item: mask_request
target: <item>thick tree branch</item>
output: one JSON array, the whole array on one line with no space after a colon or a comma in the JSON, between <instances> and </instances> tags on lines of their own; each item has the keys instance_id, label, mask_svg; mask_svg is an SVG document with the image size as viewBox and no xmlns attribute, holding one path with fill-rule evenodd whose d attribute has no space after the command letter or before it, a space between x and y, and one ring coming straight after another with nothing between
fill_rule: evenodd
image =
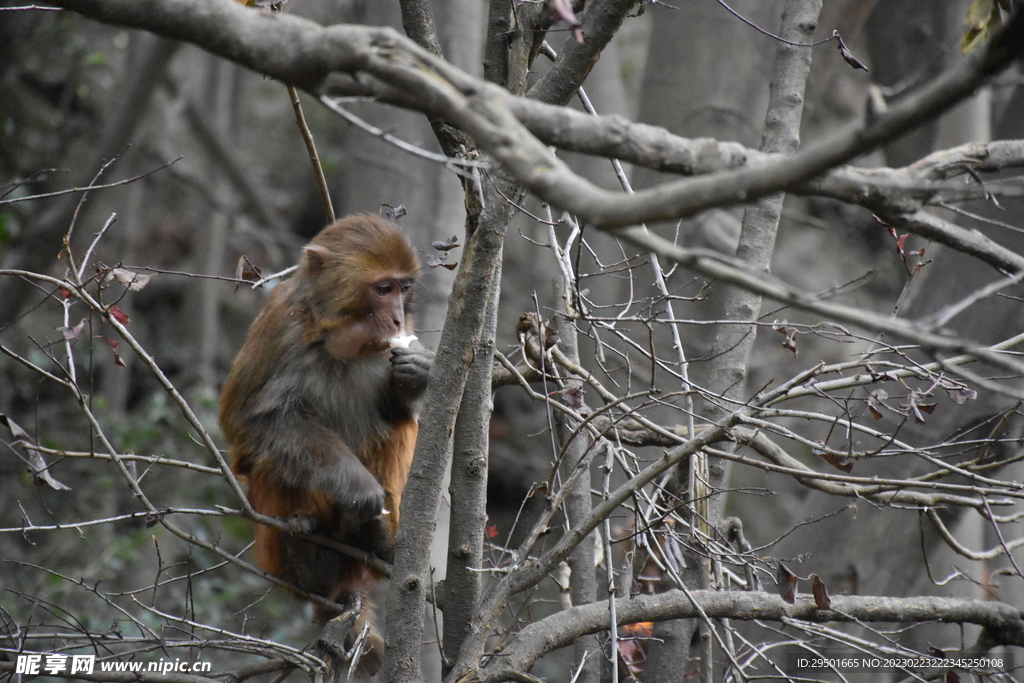
<instances>
[{"instance_id":1,"label":"thick tree branch","mask_svg":"<svg viewBox=\"0 0 1024 683\"><path fill-rule=\"evenodd\" d=\"M1018 12L1006 28L986 47L865 126L855 126L801 153L757 166L672 182L628 196L599 189L575 175L518 122L508 105L516 101L506 91L468 76L390 29L352 26L323 27L291 15L265 15L222 0L165 0L142 7L132 0L60 0L60 4L101 20L143 28L192 42L243 64L316 91L331 73L342 72L372 90L374 79L387 85L385 94L403 93L406 103L443 118L467 132L529 188L552 203L606 227L652 218L686 215L708 207L741 202L809 180L814 175L886 141L969 95L984 79L1009 62L1024 46L1024 13ZM723 279L779 301L919 343L933 351L965 352L972 344L921 332L908 324L819 300L722 262L720 255L683 249L646 231L626 228L616 234L666 259L674 260L702 274ZM1016 364L995 355L981 355L986 360L1020 371Z\"/></svg>"},{"instance_id":2,"label":"thick tree branch","mask_svg":"<svg viewBox=\"0 0 1024 683\"><path fill-rule=\"evenodd\" d=\"M819 610L810 596L799 596L796 604L788 604L779 596L769 593L696 591L691 592L692 602L681 590L616 600L619 624L699 617L701 610L713 619L759 620L778 621L789 619L818 623L830 622L932 622L976 624L985 628L981 641L987 647L1002 645L1024 646L1024 618L1021 611L1001 602L935 597L895 598L867 596L834 596L830 610ZM606 603L595 603L567 609L525 627L480 674L479 681L500 681L511 671L527 671L545 653L568 644L581 635L609 629L608 607Z\"/></svg>"},{"instance_id":3,"label":"thick tree branch","mask_svg":"<svg viewBox=\"0 0 1024 683\"><path fill-rule=\"evenodd\" d=\"M498 293L495 285L486 315L485 328L490 335L482 337L473 351L474 355L463 399L458 405L458 415L454 427L450 490L453 503L450 510L447 569L441 594L443 615L443 652L448 664L455 661L469 628L469 623L483 590L484 574L477 570L484 565L484 535L487 524L488 431L493 405L490 377L494 354L494 331L497 325Z\"/></svg>"},{"instance_id":4,"label":"thick tree branch","mask_svg":"<svg viewBox=\"0 0 1024 683\"><path fill-rule=\"evenodd\" d=\"M588 4L581 20L582 43L570 37L561 49L553 67L529 90L528 97L547 103L564 105L569 102L583 82L607 45L618 30L631 7L635 4L634 0L594 0Z\"/></svg>"},{"instance_id":5,"label":"thick tree branch","mask_svg":"<svg viewBox=\"0 0 1024 683\"><path fill-rule=\"evenodd\" d=\"M1024 165L1024 140L1007 140L984 143L972 143L932 154L909 166L895 169L884 168L868 169L851 166L839 166L803 185L794 187L790 191L798 194L828 197L849 203L892 212L906 212L941 203L954 203L987 198L990 194L1016 196L1024 194L1024 183L1020 178L1000 179L983 184L979 182L967 184L961 180L953 181L949 179L969 173L991 173Z\"/></svg>"},{"instance_id":6,"label":"thick tree branch","mask_svg":"<svg viewBox=\"0 0 1024 683\"><path fill-rule=\"evenodd\" d=\"M429 562L444 477L451 459L455 428L471 429L474 422L483 439L490 408L489 377L500 287L504 235L515 205L498 200L499 187L507 196L516 197L519 191L509 179L496 172L484 190L486 202L467 216L467 242L449 301L447 317L442 332L422 414L414 459L402 500L402 516L396 539L397 550L388 599L386 641L389 645L380 681L420 681L420 646L423 634L423 614L430 586ZM482 403L476 415L459 411L464 398ZM461 633L453 633L445 654L458 653ZM480 459L470 452L460 462L462 467L470 467ZM459 447L477 450L480 446L461 438ZM476 476L481 497L487 479ZM476 528L474 538L479 538L484 526ZM452 533L462 533L456 525ZM457 571L450 577L458 581ZM468 543L468 534L460 538ZM470 517L465 524L475 524Z\"/></svg>"},{"instance_id":7,"label":"thick tree branch","mask_svg":"<svg viewBox=\"0 0 1024 683\"><path fill-rule=\"evenodd\" d=\"M443 54L436 28L431 3L427 0L401 0L400 4L403 26L409 38L434 55L443 58ZM430 117L430 123L436 138L445 154L450 157L469 150L472 146L471 142L463 133L435 117Z\"/></svg>"},{"instance_id":8,"label":"thick tree branch","mask_svg":"<svg viewBox=\"0 0 1024 683\"><path fill-rule=\"evenodd\" d=\"M432 5L429 1L421 0L400 0L403 27L410 39L436 56L443 57L443 53L437 33L433 15Z\"/></svg>"},{"instance_id":9,"label":"thick tree branch","mask_svg":"<svg viewBox=\"0 0 1024 683\"><path fill-rule=\"evenodd\" d=\"M483 74L485 80L503 88L507 86L508 76L508 48L511 38L512 4L511 0L490 0L489 7L484 59Z\"/></svg>"},{"instance_id":10,"label":"thick tree branch","mask_svg":"<svg viewBox=\"0 0 1024 683\"><path fill-rule=\"evenodd\" d=\"M708 207L745 203L760 196L795 186L884 143L955 105L1015 58L1024 44L1024 13L1018 12L990 43L885 112L861 124L856 124L793 156L757 166L671 182L628 196L600 189L576 175L521 123L514 113L521 104L500 88L471 77L390 29L338 25L325 28L290 15L269 16L223 0L163 0L143 5L132 0L59 0L56 4L102 21L149 30L166 36L188 41L248 67L321 95L333 87L344 87L441 118L464 131L534 193L550 203L607 229L640 222L688 216Z\"/></svg>"},{"instance_id":11,"label":"thick tree branch","mask_svg":"<svg viewBox=\"0 0 1024 683\"><path fill-rule=\"evenodd\" d=\"M644 221L689 216L704 208L744 203L763 195L802 183L883 143L943 111L968 96L989 76L1012 61L1024 44L1024 14L1018 12L1004 32L989 44L983 54L974 55L876 118L853 126L793 156L759 166L692 179L669 182L627 197L613 192L601 191L571 174L565 166L536 148L533 138L520 128L508 108L489 102L479 104L485 108L480 114L490 122L502 122L502 144L515 152L495 155L531 190L546 200L606 229ZM477 131L469 132L479 140ZM489 132L485 125L480 134Z\"/></svg>"},{"instance_id":12,"label":"thick tree branch","mask_svg":"<svg viewBox=\"0 0 1024 683\"><path fill-rule=\"evenodd\" d=\"M384 665L384 681L420 680L419 654L423 628L423 611L429 588L429 552L433 537L444 476L452 454L451 442L460 402L472 367L474 355L481 342L494 337L494 316L489 316L490 303L496 295L501 272L501 255L506 221L494 220L480 226L467 242L456 281L449 299L448 315L438 346L424 408L420 417L420 429L414 460L404 492L396 544L401 550L396 554L387 606L387 641L390 645Z\"/></svg>"}]
</instances>

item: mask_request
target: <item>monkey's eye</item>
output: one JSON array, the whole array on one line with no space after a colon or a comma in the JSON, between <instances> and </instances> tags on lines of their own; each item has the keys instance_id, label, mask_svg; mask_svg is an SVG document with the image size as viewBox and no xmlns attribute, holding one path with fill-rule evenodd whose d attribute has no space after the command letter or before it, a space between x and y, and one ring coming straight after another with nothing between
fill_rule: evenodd
<instances>
[{"instance_id":1,"label":"monkey's eye","mask_svg":"<svg viewBox=\"0 0 1024 683\"><path fill-rule=\"evenodd\" d=\"M403 295L407 294L411 291L413 284L411 280L400 281L400 290Z\"/></svg>"},{"instance_id":2,"label":"monkey's eye","mask_svg":"<svg viewBox=\"0 0 1024 683\"><path fill-rule=\"evenodd\" d=\"M393 292L394 288L392 282L381 282L374 285L374 289L376 293L382 296L385 296Z\"/></svg>"}]
</instances>

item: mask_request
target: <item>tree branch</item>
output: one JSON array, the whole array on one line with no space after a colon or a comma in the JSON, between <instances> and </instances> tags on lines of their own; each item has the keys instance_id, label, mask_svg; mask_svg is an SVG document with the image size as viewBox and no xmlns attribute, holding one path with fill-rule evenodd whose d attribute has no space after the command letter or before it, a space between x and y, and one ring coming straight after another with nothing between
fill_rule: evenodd
<instances>
[{"instance_id":1,"label":"tree branch","mask_svg":"<svg viewBox=\"0 0 1024 683\"><path fill-rule=\"evenodd\" d=\"M701 609L712 619L760 620L779 621L790 619L819 623L830 622L933 622L975 624L985 627L983 638L987 646L1004 645L1024 646L1024 618L1019 610L1001 602L935 597L896 598L867 596L833 596L830 610L819 610L810 596L799 596L796 604L789 604L777 595L760 592L691 591L692 600L679 590L615 600L620 624L698 617ZM609 629L608 608L607 603L594 603L564 610L526 626L508 646L483 669L480 681L500 681L511 671L526 671L545 653L568 644L581 635Z\"/></svg>"},{"instance_id":2,"label":"tree branch","mask_svg":"<svg viewBox=\"0 0 1024 683\"><path fill-rule=\"evenodd\" d=\"M791 188L888 141L968 97L986 79L1012 62L1024 44L1024 13L1018 11L988 45L882 113L792 156L752 167L671 182L627 196L598 188L575 174L519 121L515 110L524 105L501 88L469 76L390 29L341 25L326 27L289 15L268 16L235 4L203 0L164 0L142 6L132 0L58 0L57 4L102 21L149 30L166 36L188 41L248 67L320 95L339 87L347 93L372 94L386 102L417 109L462 129L530 190L549 203L574 213L587 222L609 229L646 221L685 217L710 207L740 204L770 193Z\"/></svg>"},{"instance_id":3,"label":"tree branch","mask_svg":"<svg viewBox=\"0 0 1024 683\"><path fill-rule=\"evenodd\" d=\"M528 97L550 104L564 105L569 102L583 82L607 45L618 30L631 7L635 4L634 0L595 0L588 4L581 20L582 43L570 37L561 49L553 67L528 91Z\"/></svg>"}]
</instances>

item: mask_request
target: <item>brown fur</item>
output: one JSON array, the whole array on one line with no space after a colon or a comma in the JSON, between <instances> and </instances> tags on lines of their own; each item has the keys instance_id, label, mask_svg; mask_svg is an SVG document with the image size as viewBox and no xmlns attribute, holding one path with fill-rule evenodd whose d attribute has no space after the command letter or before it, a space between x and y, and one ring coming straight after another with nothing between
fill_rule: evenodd
<instances>
[{"instance_id":1,"label":"brown fur","mask_svg":"<svg viewBox=\"0 0 1024 683\"><path fill-rule=\"evenodd\" d=\"M420 271L409 242L388 222L371 214L345 218L324 229L305 249L296 276L277 286L252 326L223 389L219 414L235 473L249 480L248 498L257 512L287 520L293 528L325 535L391 559L402 493L410 467L417 433L416 405L424 390L433 354L425 349L389 350L386 339L413 330L407 305L411 296L410 283ZM256 529L256 558L262 568L308 592L339 602L339 610L318 610L318 621L325 622L381 578L363 562L261 524Z\"/></svg>"}]
</instances>

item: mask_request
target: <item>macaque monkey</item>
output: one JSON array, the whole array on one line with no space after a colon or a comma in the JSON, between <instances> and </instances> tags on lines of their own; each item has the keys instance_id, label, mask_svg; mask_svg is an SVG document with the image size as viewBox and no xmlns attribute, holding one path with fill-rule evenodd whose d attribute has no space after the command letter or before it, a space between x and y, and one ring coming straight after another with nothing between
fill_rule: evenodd
<instances>
[{"instance_id":1,"label":"macaque monkey","mask_svg":"<svg viewBox=\"0 0 1024 683\"><path fill-rule=\"evenodd\" d=\"M346 217L325 228L304 248L297 274L276 287L251 327L224 386L220 404L220 424L227 441L234 471L248 481L248 500L259 513L284 519L294 532L321 534L392 560L402 491L410 468L417 432L417 406L425 390L434 353L412 345L412 319L408 308L419 267L413 249L394 225L372 214ZM366 564L334 550L260 524L256 529L256 558L262 569L302 589L340 603L336 611L317 606L317 621L322 624L363 595L380 577ZM363 658L370 675L383 653L383 643L374 630L369 641L375 651Z\"/></svg>"}]
</instances>

